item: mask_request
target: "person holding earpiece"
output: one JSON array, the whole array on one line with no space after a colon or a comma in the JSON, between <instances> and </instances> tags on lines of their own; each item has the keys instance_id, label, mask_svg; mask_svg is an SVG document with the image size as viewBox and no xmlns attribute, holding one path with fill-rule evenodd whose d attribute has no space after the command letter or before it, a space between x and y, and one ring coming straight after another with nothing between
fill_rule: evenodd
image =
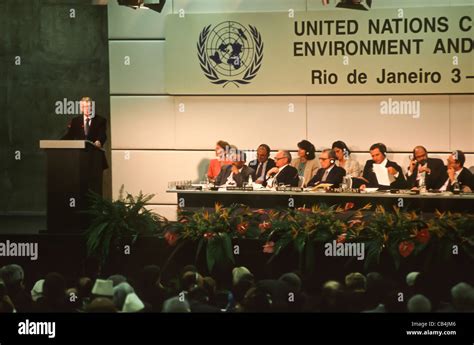
<instances>
[{"instance_id":1,"label":"person holding earpiece","mask_svg":"<svg viewBox=\"0 0 474 345\"><path fill-rule=\"evenodd\" d=\"M317 171L314 177L308 182L307 186L315 186L326 183L331 184L333 188L338 188L342 181L346 173L345 169L340 167L335 164L337 159L336 153L330 149L326 149L321 152L319 159L321 166Z\"/></svg>"},{"instance_id":2,"label":"person holding earpiece","mask_svg":"<svg viewBox=\"0 0 474 345\"><path fill-rule=\"evenodd\" d=\"M410 164L407 170L407 181L410 188L420 188L424 182L426 189L440 189L448 177L443 161L440 159L428 157L428 153L425 147L421 146L416 146L413 150L413 154L410 160Z\"/></svg>"},{"instance_id":3,"label":"person holding earpiece","mask_svg":"<svg viewBox=\"0 0 474 345\"><path fill-rule=\"evenodd\" d=\"M310 142L306 140L302 140L297 144L298 148L298 157L291 161L291 165L298 170L298 174L300 178L304 178L303 187L307 187L307 184L316 173L319 167L318 162L315 158L316 157L315 153L316 151L314 145Z\"/></svg>"}]
</instances>

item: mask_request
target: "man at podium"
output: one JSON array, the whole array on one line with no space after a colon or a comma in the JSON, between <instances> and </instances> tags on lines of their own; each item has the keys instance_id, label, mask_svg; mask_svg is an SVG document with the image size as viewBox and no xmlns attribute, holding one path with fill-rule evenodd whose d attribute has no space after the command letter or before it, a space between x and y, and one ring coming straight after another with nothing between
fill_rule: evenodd
<instances>
[{"instance_id":1,"label":"man at podium","mask_svg":"<svg viewBox=\"0 0 474 345\"><path fill-rule=\"evenodd\" d=\"M95 109L94 104L90 97L82 97L80 104L80 108L82 115L73 118L68 126L68 132L61 138L64 140L88 140L94 143L97 147L102 148L107 140L106 131L106 119L95 114Z\"/></svg>"},{"instance_id":2,"label":"man at podium","mask_svg":"<svg viewBox=\"0 0 474 345\"><path fill-rule=\"evenodd\" d=\"M78 116L72 119L68 126L68 132L61 138L64 140L87 140L93 143L98 148L102 149L107 139L106 131L107 127L107 123L106 119L96 114L95 113L95 107L93 102L90 97L85 96L81 98L80 105L80 110L83 115ZM103 158L103 169L108 169L108 164L104 151Z\"/></svg>"}]
</instances>

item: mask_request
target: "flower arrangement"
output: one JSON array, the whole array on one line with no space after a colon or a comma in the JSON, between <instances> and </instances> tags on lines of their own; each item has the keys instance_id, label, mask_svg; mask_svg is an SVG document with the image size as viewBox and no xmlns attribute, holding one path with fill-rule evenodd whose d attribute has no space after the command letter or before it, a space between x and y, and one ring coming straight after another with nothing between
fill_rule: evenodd
<instances>
[{"instance_id":1,"label":"flower arrangement","mask_svg":"<svg viewBox=\"0 0 474 345\"><path fill-rule=\"evenodd\" d=\"M315 261L315 246L333 241L337 243L363 243L365 250L364 268L368 269L371 265L377 265L383 252L389 253L397 270L403 260L421 254L434 239L438 242L439 250L446 252L457 242L463 251L474 259L474 214L436 213L434 217L427 219L414 212L403 211L396 207L390 212L378 205L373 212L370 204L353 211L354 204L348 203L343 206L335 206L315 205L309 208L270 210L252 210L247 206L234 204L226 209L217 203L213 212L204 209L193 212L180 210L178 221L165 228L164 237L170 245L175 245L179 241L199 241L198 252L206 245L208 267L211 271L215 264L223 261L234 262L232 250L232 240L238 238L248 238L262 241L262 252L272 255L267 262L272 261L283 249L293 247L300 257L300 270L313 270Z\"/></svg>"},{"instance_id":2,"label":"flower arrangement","mask_svg":"<svg viewBox=\"0 0 474 345\"><path fill-rule=\"evenodd\" d=\"M309 208L266 210L262 209L254 210L245 205L237 204L225 207L217 203L213 209L203 209L195 211L178 209L178 221L171 222L145 208L146 204L153 196L140 193L136 198L129 194L123 197L123 185L118 200L114 201L105 200L99 195L91 194L91 208L87 211L92 217L92 223L86 233L88 253L97 255L104 260L108 257L110 250L119 246L125 237L132 239L132 245L141 235L159 235L174 249L163 269L183 245L190 242L197 243L196 260L204 250L208 268L211 272L217 265L234 263L233 241L237 239L250 239L261 241L263 253L270 254L269 263L286 248L292 248L299 254L301 270L312 270L316 259L315 250L316 246L334 241L338 244L353 243L363 243L365 250L364 266L366 270L372 265L378 265L382 253L389 254L397 270L403 261L416 256L430 248L431 256L445 260L452 259L454 246L474 260L474 214L464 214L445 212L437 212L429 217L395 208L389 211L378 205L373 212L370 204L356 210L353 203L347 203L343 206L335 206L315 205Z\"/></svg>"},{"instance_id":3,"label":"flower arrangement","mask_svg":"<svg viewBox=\"0 0 474 345\"><path fill-rule=\"evenodd\" d=\"M253 213L247 206L234 204L226 209L217 203L212 213L206 209L196 212L181 210L180 209L177 222L168 224L163 233L163 236L170 246L178 246L176 251L187 241L198 241L198 248L196 254L196 261L204 247L206 251L206 258L209 271L212 271L216 264L233 263L234 259L232 243L232 239L237 238L246 238L257 239L259 234L258 228L253 217Z\"/></svg>"}]
</instances>

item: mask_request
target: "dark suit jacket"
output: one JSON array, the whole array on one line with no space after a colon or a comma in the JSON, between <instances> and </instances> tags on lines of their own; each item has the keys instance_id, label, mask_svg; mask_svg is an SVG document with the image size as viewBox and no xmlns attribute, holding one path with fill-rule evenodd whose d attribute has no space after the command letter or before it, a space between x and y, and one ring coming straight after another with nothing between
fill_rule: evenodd
<instances>
[{"instance_id":1,"label":"dark suit jacket","mask_svg":"<svg viewBox=\"0 0 474 345\"><path fill-rule=\"evenodd\" d=\"M72 119L68 126L68 130L66 134L61 139L68 140L89 140L93 142L99 140L103 147L107 139L106 130L107 121L102 117L98 115L91 119L89 132L86 138L84 131L84 119L83 114Z\"/></svg>"},{"instance_id":2,"label":"dark suit jacket","mask_svg":"<svg viewBox=\"0 0 474 345\"><path fill-rule=\"evenodd\" d=\"M279 184L282 183L285 185L289 185L293 187L297 187L299 182L298 172L296 168L292 167L291 165L287 165L283 170L281 170L279 174L278 174L274 183L274 186Z\"/></svg>"},{"instance_id":3,"label":"dark suit jacket","mask_svg":"<svg viewBox=\"0 0 474 345\"><path fill-rule=\"evenodd\" d=\"M242 187L244 182L247 182L250 175L251 177L254 172L254 170L245 165L242 167L242 171L238 174L234 175L234 179L236 182L237 187ZM215 183L216 186L224 185L227 181L228 177L231 175L232 171L232 165L228 164L230 165L224 165L221 170L219 174L216 178Z\"/></svg>"},{"instance_id":4,"label":"dark suit jacket","mask_svg":"<svg viewBox=\"0 0 474 345\"><path fill-rule=\"evenodd\" d=\"M446 181L448 177L447 173L447 169L441 159L431 158L427 158L427 166L431 171L430 175L426 174L426 178L425 180L427 189L440 189ZM416 180L419 163L416 163L413 174L407 177L408 188L418 187L418 181Z\"/></svg>"},{"instance_id":5,"label":"dark suit jacket","mask_svg":"<svg viewBox=\"0 0 474 345\"><path fill-rule=\"evenodd\" d=\"M320 183L329 183L333 185L333 187L338 188L343 179L343 178L346 174L346 170L341 167L336 166L334 165L330 171L326 179L327 180L323 182L321 181L323 177L326 170L322 168L318 169L315 175L310 181L307 186L314 186Z\"/></svg>"},{"instance_id":6,"label":"dark suit jacket","mask_svg":"<svg viewBox=\"0 0 474 345\"><path fill-rule=\"evenodd\" d=\"M469 186L471 190L473 190L474 192L474 177L470 170L464 167L463 168L457 179L460 185L462 191L463 186ZM453 191L453 186L450 181L448 184L447 189L449 191ZM446 179L443 183L443 185L446 181Z\"/></svg>"},{"instance_id":7,"label":"dark suit jacket","mask_svg":"<svg viewBox=\"0 0 474 345\"><path fill-rule=\"evenodd\" d=\"M252 176L253 181L256 181L258 177L256 176L258 168L259 163L257 159L250 161L248 165L248 166L254 170L254 172ZM265 177L267 173L271 168L275 167L275 162L273 159L269 158L267 161L267 164L264 173Z\"/></svg>"},{"instance_id":8,"label":"dark suit jacket","mask_svg":"<svg viewBox=\"0 0 474 345\"><path fill-rule=\"evenodd\" d=\"M363 172L363 177L370 182L366 186L372 188L387 189L404 189L408 188L408 186L401 168L397 163L388 160L386 166L387 167L393 167L399 174L395 181L388 186L379 185L376 175L373 171L373 167L374 161L372 160L368 160L365 165Z\"/></svg>"},{"instance_id":9,"label":"dark suit jacket","mask_svg":"<svg viewBox=\"0 0 474 345\"><path fill-rule=\"evenodd\" d=\"M68 126L68 130L66 134L61 138L64 140L88 140L94 142L99 140L102 146L103 147L107 139L106 131L107 127L106 128L107 121L102 117L98 115L91 119L89 132L86 138L84 131L84 119L83 115L81 115L73 118ZM103 169L107 169L108 165L106 157L104 151L103 156L103 164L102 162Z\"/></svg>"}]
</instances>

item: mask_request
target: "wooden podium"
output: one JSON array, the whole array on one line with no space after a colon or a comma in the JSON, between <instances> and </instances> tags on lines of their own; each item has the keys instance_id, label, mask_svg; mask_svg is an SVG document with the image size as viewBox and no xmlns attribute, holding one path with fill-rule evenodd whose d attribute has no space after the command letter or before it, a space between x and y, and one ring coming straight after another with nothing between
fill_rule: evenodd
<instances>
[{"instance_id":1,"label":"wooden podium","mask_svg":"<svg viewBox=\"0 0 474 345\"><path fill-rule=\"evenodd\" d=\"M102 179L105 159L104 150L96 147L92 142L84 140L40 140L40 148L46 151L47 159L47 231L55 233L76 233L84 231L89 225L89 216L80 212L88 208L87 192L91 190L102 195Z\"/></svg>"}]
</instances>

